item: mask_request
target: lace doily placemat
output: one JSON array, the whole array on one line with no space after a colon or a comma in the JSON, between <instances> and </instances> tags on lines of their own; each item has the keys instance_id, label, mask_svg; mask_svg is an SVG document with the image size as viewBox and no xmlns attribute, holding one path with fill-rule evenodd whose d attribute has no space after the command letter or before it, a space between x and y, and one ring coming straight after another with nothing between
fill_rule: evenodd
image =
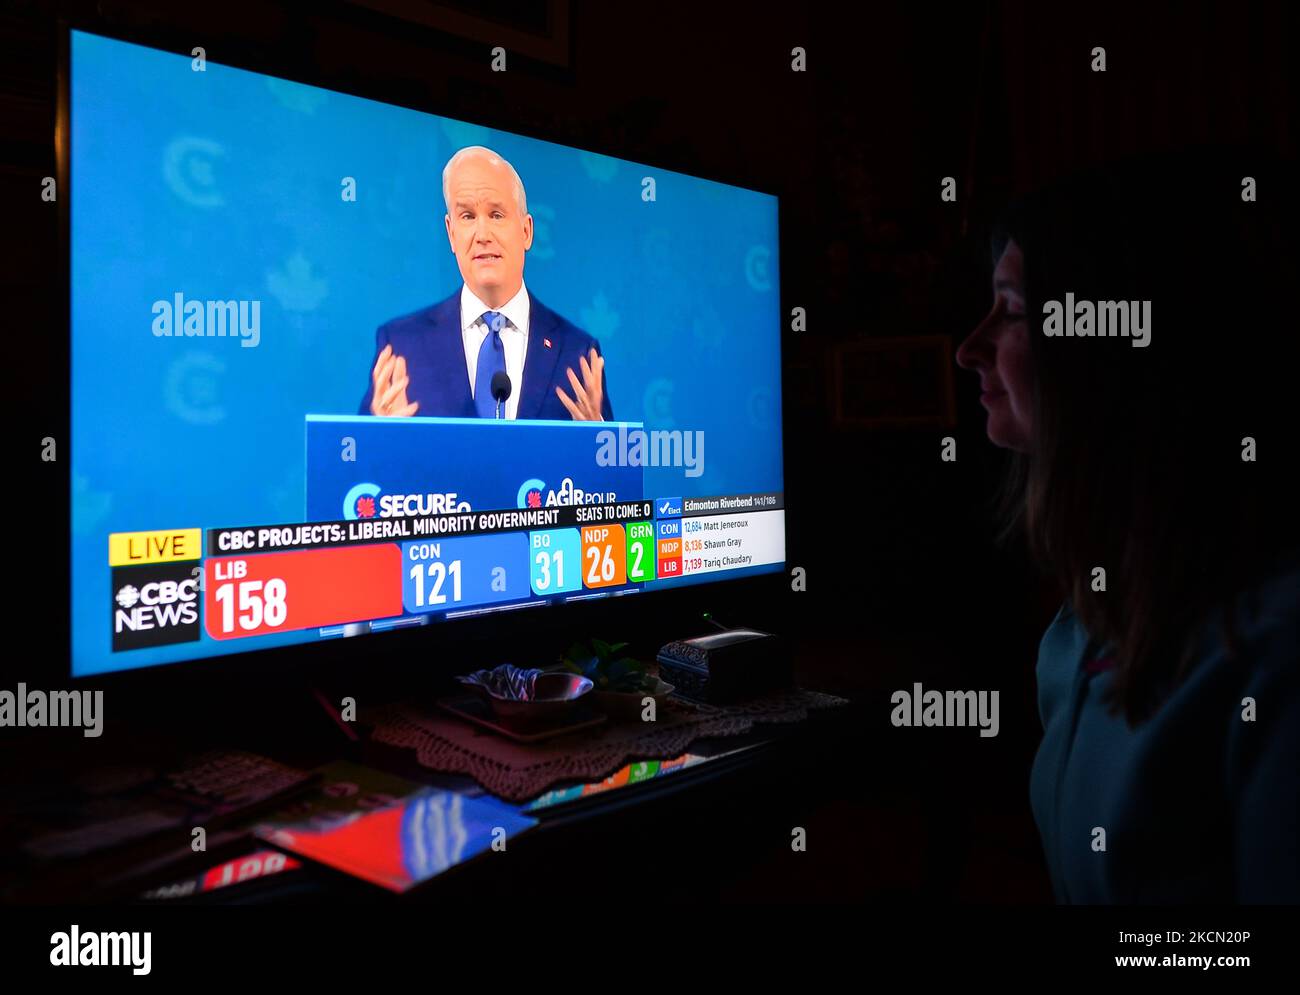
<instances>
[{"instance_id":1,"label":"lace doily placemat","mask_svg":"<svg viewBox=\"0 0 1300 995\"><path fill-rule=\"evenodd\" d=\"M399 702L377 707L362 714L375 742L413 750L420 765L444 773L469 775L491 793L514 804L529 800L562 781L599 781L633 759L669 759L682 754L693 741L706 737L735 736L749 732L756 723L792 723L804 720L809 712L848 704L845 698L796 688L733 705L715 706L668 698L654 723L616 723L534 744L517 743L436 709Z\"/></svg>"}]
</instances>

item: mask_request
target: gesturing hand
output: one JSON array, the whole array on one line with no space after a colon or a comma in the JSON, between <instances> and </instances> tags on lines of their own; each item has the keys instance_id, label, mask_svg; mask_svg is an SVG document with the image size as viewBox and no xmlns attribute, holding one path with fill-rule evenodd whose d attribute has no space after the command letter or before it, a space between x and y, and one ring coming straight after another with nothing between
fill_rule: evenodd
<instances>
[{"instance_id":1,"label":"gesturing hand","mask_svg":"<svg viewBox=\"0 0 1300 995\"><path fill-rule=\"evenodd\" d=\"M589 421L602 421L604 360L593 347L586 356L580 357L580 366L582 374L582 382L580 383L572 368L567 369L568 378L574 392L574 397L570 398L557 384L556 391L557 395L574 420Z\"/></svg>"},{"instance_id":2,"label":"gesturing hand","mask_svg":"<svg viewBox=\"0 0 1300 995\"><path fill-rule=\"evenodd\" d=\"M390 343L384 347L377 359L372 373L373 389L370 410L372 415L404 417L414 415L418 409L418 402L408 403L406 391L409 381L404 357L395 356Z\"/></svg>"}]
</instances>

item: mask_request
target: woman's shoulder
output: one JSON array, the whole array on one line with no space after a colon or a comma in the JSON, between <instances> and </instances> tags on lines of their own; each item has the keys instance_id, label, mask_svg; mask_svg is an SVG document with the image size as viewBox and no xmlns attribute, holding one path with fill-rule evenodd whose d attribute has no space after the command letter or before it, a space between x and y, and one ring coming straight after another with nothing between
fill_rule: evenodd
<instances>
[{"instance_id":1,"label":"woman's shoulder","mask_svg":"<svg viewBox=\"0 0 1300 995\"><path fill-rule=\"evenodd\" d=\"M1084 662L1085 658L1107 649L1094 640L1074 610L1068 596L1061 603L1055 615L1045 631L1040 644L1039 659L1058 660L1064 659L1076 665Z\"/></svg>"},{"instance_id":2,"label":"woman's shoulder","mask_svg":"<svg viewBox=\"0 0 1300 995\"><path fill-rule=\"evenodd\" d=\"M1067 599L1063 602L1040 640L1036 670L1040 715L1045 725L1049 717L1069 701L1074 683L1091 641Z\"/></svg>"}]
</instances>

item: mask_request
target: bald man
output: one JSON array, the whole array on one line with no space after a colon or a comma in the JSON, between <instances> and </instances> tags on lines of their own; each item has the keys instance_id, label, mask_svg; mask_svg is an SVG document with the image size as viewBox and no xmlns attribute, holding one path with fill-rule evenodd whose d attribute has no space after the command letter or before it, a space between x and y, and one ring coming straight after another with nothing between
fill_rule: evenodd
<instances>
[{"instance_id":1,"label":"bald man","mask_svg":"<svg viewBox=\"0 0 1300 995\"><path fill-rule=\"evenodd\" d=\"M359 413L383 416L431 416L608 421L614 419L605 383L604 361L598 341L544 305L523 283L525 255L532 245L534 228L521 179L511 164L489 149L475 145L456 152L443 169L446 233L463 279L463 287L443 301L379 327L369 383ZM503 403L493 393L494 378L502 372L509 378L510 393Z\"/></svg>"}]
</instances>

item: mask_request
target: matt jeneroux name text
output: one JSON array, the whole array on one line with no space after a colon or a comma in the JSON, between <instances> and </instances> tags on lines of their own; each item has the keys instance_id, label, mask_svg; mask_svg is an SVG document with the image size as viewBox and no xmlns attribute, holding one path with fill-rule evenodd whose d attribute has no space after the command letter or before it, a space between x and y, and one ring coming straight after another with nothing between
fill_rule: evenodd
<instances>
[{"instance_id":1,"label":"matt jeneroux name text","mask_svg":"<svg viewBox=\"0 0 1300 995\"><path fill-rule=\"evenodd\" d=\"M50 963L55 966L130 966L134 975L148 975L151 970L151 932L80 932L80 926L73 924L68 932L56 932L51 935Z\"/></svg>"},{"instance_id":2,"label":"matt jeneroux name text","mask_svg":"<svg viewBox=\"0 0 1300 995\"><path fill-rule=\"evenodd\" d=\"M60 727L83 728L83 735L88 738L98 738L103 732L103 690L52 691L28 690L25 683L19 683L16 691L0 690L0 727Z\"/></svg>"},{"instance_id":3,"label":"matt jeneroux name text","mask_svg":"<svg viewBox=\"0 0 1300 995\"><path fill-rule=\"evenodd\" d=\"M995 737L999 730L999 691L953 691L923 690L921 683L915 683L911 691L898 689L891 697L891 702L895 707L891 714L891 723L896 727L956 727L979 726L981 738Z\"/></svg>"},{"instance_id":4,"label":"matt jeneroux name text","mask_svg":"<svg viewBox=\"0 0 1300 995\"><path fill-rule=\"evenodd\" d=\"M1101 301L1075 300L1073 293L1067 293L1064 302L1049 300L1043 306L1044 317L1043 330L1046 337L1130 337L1132 346L1143 348L1151 343L1151 301Z\"/></svg>"}]
</instances>

